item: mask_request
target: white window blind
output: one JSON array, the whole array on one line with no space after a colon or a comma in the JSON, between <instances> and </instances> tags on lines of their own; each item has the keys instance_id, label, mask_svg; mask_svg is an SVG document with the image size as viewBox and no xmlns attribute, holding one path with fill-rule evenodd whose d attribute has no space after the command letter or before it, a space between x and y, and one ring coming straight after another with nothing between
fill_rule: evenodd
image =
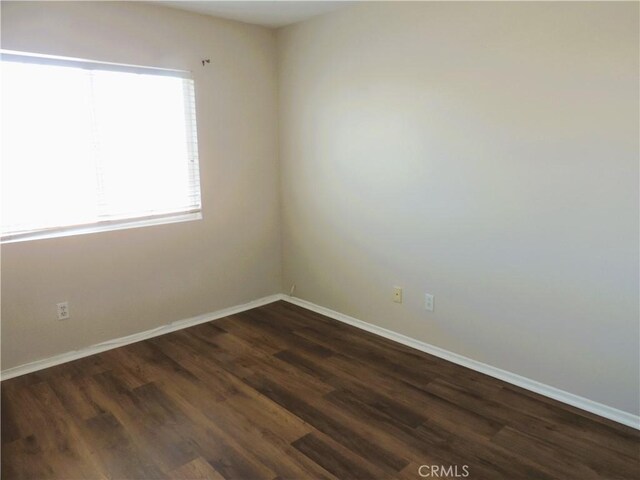
<instances>
[{"instance_id":1,"label":"white window blind","mask_svg":"<svg viewBox=\"0 0 640 480\"><path fill-rule=\"evenodd\" d=\"M194 83L187 72L2 52L2 86L1 129L2 241L10 241L166 222L200 217L201 207L194 90Z\"/></svg>"}]
</instances>

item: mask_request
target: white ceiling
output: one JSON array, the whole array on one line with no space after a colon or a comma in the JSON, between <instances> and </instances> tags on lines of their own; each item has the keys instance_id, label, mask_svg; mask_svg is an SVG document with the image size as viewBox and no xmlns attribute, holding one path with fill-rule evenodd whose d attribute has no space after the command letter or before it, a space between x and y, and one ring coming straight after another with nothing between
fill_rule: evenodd
<instances>
[{"instance_id":1,"label":"white ceiling","mask_svg":"<svg viewBox=\"0 0 640 480\"><path fill-rule=\"evenodd\" d=\"M356 2L352 1L292 1L286 0L274 1L270 0L256 1L246 1L242 0L230 1L202 1L158 1L152 2L174 8L255 24L271 27L280 27L310 18L310 17L345 7Z\"/></svg>"}]
</instances>

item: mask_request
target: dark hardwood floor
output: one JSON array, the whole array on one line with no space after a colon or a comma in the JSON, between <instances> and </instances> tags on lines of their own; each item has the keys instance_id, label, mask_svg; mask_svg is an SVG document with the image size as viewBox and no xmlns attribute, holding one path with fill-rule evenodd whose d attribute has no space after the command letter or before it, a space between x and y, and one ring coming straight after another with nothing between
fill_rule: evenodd
<instances>
[{"instance_id":1,"label":"dark hardwood floor","mask_svg":"<svg viewBox=\"0 0 640 480\"><path fill-rule=\"evenodd\" d=\"M420 471L434 478L512 479L640 479L640 434L628 428L345 325L284 302L277 303L10 380L2 382L2 479L82 479L105 478L128 479L352 479L418 479L421 464L439 469Z\"/></svg>"}]
</instances>

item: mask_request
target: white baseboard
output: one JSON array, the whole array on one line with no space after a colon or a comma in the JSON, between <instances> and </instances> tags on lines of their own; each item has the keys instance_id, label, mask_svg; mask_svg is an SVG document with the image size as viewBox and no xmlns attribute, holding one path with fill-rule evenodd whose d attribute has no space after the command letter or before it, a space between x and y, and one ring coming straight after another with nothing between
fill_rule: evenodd
<instances>
[{"instance_id":1,"label":"white baseboard","mask_svg":"<svg viewBox=\"0 0 640 480\"><path fill-rule=\"evenodd\" d=\"M398 333L343 314L298 298L284 295L282 299L288 302L358 328L443 359L501 380L525 389L583 410L628 426L640 430L640 416L635 415L533 380L508 371L497 368L429 344Z\"/></svg>"},{"instance_id":2,"label":"white baseboard","mask_svg":"<svg viewBox=\"0 0 640 480\"><path fill-rule=\"evenodd\" d=\"M177 321L149 330L107 341L75 351L68 352L7 369L0 372L0 381L30 373L85 357L147 339L200 324L222 318L277 301L282 299L283 294L275 294L243 304Z\"/></svg>"},{"instance_id":3,"label":"white baseboard","mask_svg":"<svg viewBox=\"0 0 640 480\"><path fill-rule=\"evenodd\" d=\"M298 298L282 294L275 294L243 304L181 320L146 331L104 342L75 351L68 352L1 371L0 380L4 380L30 373L116 348L228 316L281 300L288 302L399 343L512 384L525 389L636 429L640 429L640 416L635 415L585 398L513 373L480 362L395 332L354 318Z\"/></svg>"}]
</instances>

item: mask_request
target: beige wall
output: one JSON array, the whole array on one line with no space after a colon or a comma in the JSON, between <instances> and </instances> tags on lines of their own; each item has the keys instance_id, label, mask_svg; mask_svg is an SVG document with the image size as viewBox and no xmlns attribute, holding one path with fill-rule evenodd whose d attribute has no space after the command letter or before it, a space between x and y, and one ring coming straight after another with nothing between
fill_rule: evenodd
<instances>
[{"instance_id":1,"label":"beige wall","mask_svg":"<svg viewBox=\"0 0 640 480\"><path fill-rule=\"evenodd\" d=\"M2 2L2 48L142 65L193 70L196 90L204 220L200 221L13 244L2 245L2 369L7 368L158 326L169 322L239 304L280 291L280 243L277 163L275 37L271 30L150 5L80 2L43 4ZM72 318L61 322L56 320L55 303L68 299ZM203 68L199 60L210 57L211 64Z\"/></svg>"},{"instance_id":2,"label":"beige wall","mask_svg":"<svg viewBox=\"0 0 640 480\"><path fill-rule=\"evenodd\" d=\"M638 3L399 3L359 4L279 31L282 185L283 189L284 291L294 282L301 298L469 357L633 413L639 411L638 236ZM435 312L429 313L423 309L423 292L435 293ZM404 286L404 304L391 303L391 286Z\"/></svg>"}]
</instances>

